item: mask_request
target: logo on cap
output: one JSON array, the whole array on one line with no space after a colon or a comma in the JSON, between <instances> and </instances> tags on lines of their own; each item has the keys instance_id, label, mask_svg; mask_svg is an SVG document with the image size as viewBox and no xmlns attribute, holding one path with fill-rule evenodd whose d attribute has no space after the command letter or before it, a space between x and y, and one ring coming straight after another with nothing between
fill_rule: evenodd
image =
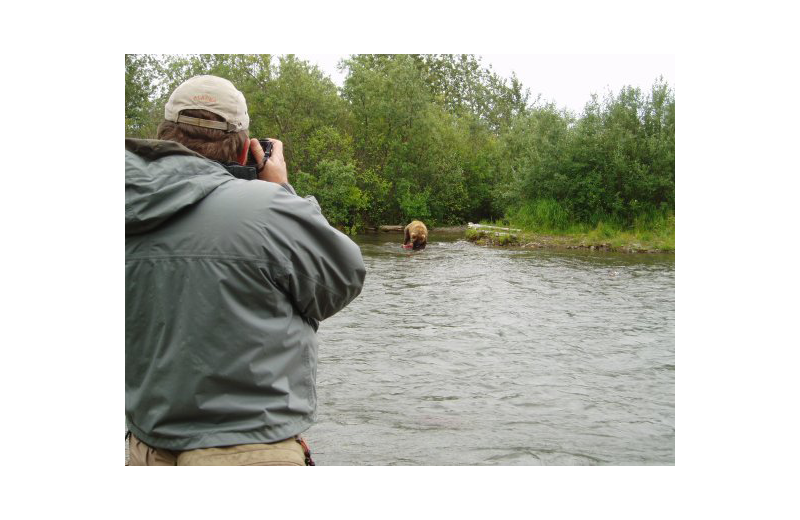
<instances>
[{"instance_id":1,"label":"logo on cap","mask_svg":"<svg viewBox=\"0 0 800 520\"><path fill-rule=\"evenodd\" d=\"M203 94L199 95L192 96L192 100L196 102L201 102L214 103L216 102L216 98L207 94Z\"/></svg>"}]
</instances>

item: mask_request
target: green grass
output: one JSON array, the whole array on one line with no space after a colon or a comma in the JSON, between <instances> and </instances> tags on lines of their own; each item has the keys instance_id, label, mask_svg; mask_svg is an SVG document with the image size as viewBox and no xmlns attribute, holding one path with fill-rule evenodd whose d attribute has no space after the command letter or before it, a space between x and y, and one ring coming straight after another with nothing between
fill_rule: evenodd
<instances>
[{"instance_id":1,"label":"green grass","mask_svg":"<svg viewBox=\"0 0 800 520\"><path fill-rule=\"evenodd\" d=\"M614 219L597 219L596 225L571 221L567 212L554 200L539 200L512 211L502 221L482 222L491 225L518 228L522 230L518 237L521 244L535 244L539 246L568 247L592 247L624 251L664 251L675 252L675 220L674 213L651 211L635 219L632 225L625 225ZM482 237L487 241L500 245L498 240Z\"/></svg>"}]
</instances>

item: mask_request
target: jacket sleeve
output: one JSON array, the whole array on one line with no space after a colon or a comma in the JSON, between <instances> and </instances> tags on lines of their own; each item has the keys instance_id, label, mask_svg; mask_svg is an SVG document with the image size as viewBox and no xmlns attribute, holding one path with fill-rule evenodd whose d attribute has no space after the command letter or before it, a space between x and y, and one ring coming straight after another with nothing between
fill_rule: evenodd
<instances>
[{"instance_id":1,"label":"jacket sleeve","mask_svg":"<svg viewBox=\"0 0 800 520\"><path fill-rule=\"evenodd\" d=\"M288 295L299 312L308 319L321 321L331 316L345 307L362 291L366 271L359 246L343 233L330 226L313 197L302 198L292 194L287 190L279 189L270 206L268 227L274 241L282 250L284 258L284 273L274 279L280 288Z\"/></svg>"}]
</instances>

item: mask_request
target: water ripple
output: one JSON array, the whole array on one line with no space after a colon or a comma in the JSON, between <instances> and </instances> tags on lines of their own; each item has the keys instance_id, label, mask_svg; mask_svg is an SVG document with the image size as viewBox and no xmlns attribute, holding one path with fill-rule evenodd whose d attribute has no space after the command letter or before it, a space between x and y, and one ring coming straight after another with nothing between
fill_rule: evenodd
<instances>
[{"instance_id":1,"label":"water ripple","mask_svg":"<svg viewBox=\"0 0 800 520\"><path fill-rule=\"evenodd\" d=\"M361 295L346 309L321 324L318 376L319 422L306 433L319 465L497 465L674 464L674 256L486 249L453 237L432 235L433 240L424 252L403 251L396 235L358 237L367 268L367 282Z\"/></svg>"}]
</instances>

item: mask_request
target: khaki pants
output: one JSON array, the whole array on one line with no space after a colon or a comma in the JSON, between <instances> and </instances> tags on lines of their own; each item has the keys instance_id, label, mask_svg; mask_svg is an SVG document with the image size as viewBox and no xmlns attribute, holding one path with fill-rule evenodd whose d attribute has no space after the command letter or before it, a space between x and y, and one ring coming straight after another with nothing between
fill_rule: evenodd
<instances>
[{"instance_id":1,"label":"khaki pants","mask_svg":"<svg viewBox=\"0 0 800 520\"><path fill-rule=\"evenodd\" d=\"M270 444L249 444L218 448L208 448L183 451L175 451L150 447L131 434L129 440L129 466L305 466L305 455L301 444L294 438Z\"/></svg>"}]
</instances>

